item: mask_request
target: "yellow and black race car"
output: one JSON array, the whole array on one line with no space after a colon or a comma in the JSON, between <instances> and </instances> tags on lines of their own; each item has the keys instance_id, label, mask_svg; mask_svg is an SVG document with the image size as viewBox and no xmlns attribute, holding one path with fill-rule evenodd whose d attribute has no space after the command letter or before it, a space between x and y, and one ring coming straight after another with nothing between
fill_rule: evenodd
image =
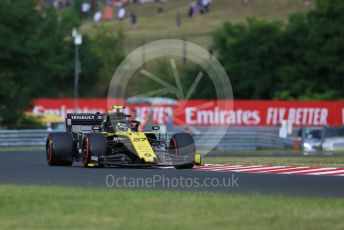
<instances>
[{"instance_id":1,"label":"yellow and black race car","mask_svg":"<svg viewBox=\"0 0 344 230\"><path fill-rule=\"evenodd\" d=\"M115 166L154 167L173 166L178 169L187 169L191 168L196 164L201 164L201 158L200 154L196 154L196 150L193 138L189 133L174 133L169 140L167 134L159 133L159 126L153 126L151 131L139 131L140 122L128 119L131 116L121 112L124 106L114 106L112 110L105 114L97 113L92 114L88 113L77 113L67 114L66 121L66 132L62 132L50 133L47 138L46 145L46 151L47 161L50 166L70 166L75 162L83 162L84 167L108 167Z\"/></svg>"}]
</instances>

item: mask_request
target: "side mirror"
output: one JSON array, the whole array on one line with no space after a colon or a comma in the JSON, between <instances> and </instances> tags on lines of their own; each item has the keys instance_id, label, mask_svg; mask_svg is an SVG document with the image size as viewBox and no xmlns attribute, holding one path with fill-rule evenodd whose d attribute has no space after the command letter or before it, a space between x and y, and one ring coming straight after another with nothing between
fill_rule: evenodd
<instances>
[{"instance_id":1,"label":"side mirror","mask_svg":"<svg viewBox=\"0 0 344 230\"><path fill-rule=\"evenodd\" d=\"M152 126L152 130L156 131L159 130L160 130L160 126Z\"/></svg>"}]
</instances>

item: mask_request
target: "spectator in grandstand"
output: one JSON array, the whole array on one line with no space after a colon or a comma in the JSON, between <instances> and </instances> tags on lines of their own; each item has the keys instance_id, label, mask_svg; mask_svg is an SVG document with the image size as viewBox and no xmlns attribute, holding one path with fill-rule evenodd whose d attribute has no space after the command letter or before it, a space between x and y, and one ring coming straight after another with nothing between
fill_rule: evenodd
<instances>
[{"instance_id":1,"label":"spectator in grandstand","mask_svg":"<svg viewBox=\"0 0 344 230\"><path fill-rule=\"evenodd\" d=\"M85 17L86 19L91 9L91 4L87 2L83 2L81 5L81 15L84 20Z\"/></svg>"},{"instance_id":2,"label":"spectator in grandstand","mask_svg":"<svg viewBox=\"0 0 344 230\"><path fill-rule=\"evenodd\" d=\"M209 11L210 0L209 2L209 0L202 0L202 5L205 12L206 13L210 12Z\"/></svg>"},{"instance_id":3,"label":"spectator in grandstand","mask_svg":"<svg viewBox=\"0 0 344 230\"><path fill-rule=\"evenodd\" d=\"M112 6L115 8L119 8L119 9L123 7L123 2L119 0L113 0L112 2Z\"/></svg>"},{"instance_id":4,"label":"spectator in grandstand","mask_svg":"<svg viewBox=\"0 0 344 230\"><path fill-rule=\"evenodd\" d=\"M130 22L132 27L135 27L137 22L137 16L135 12L136 11L132 11L130 15Z\"/></svg>"},{"instance_id":5,"label":"spectator in grandstand","mask_svg":"<svg viewBox=\"0 0 344 230\"><path fill-rule=\"evenodd\" d=\"M113 10L111 5L106 5L103 10L102 14L102 18L100 19L105 20L109 20L113 19Z\"/></svg>"},{"instance_id":6,"label":"spectator in grandstand","mask_svg":"<svg viewBox=\"0 0 344 230\"><path fill-rule=\"evenodd\" d=\"M102 13L99 11L98 11L94 14L93 21L96 23L100 22L100 21L102 17Z\"/></svg>"},{"instance_id":7,"label":"spectator in grandstand","mask_svg":"<svg viewBox=\"0 0 344 230\"><path fill-rule=\"evenodd\" d=\"M164 4L162 0L157 0L158 5L157 12L160 14L162 14L164 10Z\"/></svg>"},{"instance_id":8,"label":"spectator in grandstand","mask_svg":"<svg viewBox=\"0 0 344 230\"><path fill-rule=\"evenodd\" d=\"M124 7L121 7L118 12L118 18L120 21L124 21L123 20L125 17L126 11Z\"/></svg>"},{"instance_id":9,"label":"spectator in grandstand","mask_svg":"<svg viewBox=\"0 0 344 230\"><path fill-rule=\"evenodd\" d=\"M176 24L177 28L180 28L181 26L181 15L178 11L178 13L176 17Z\"/></svg>"},{"instance_id":10,"label":"spectator in grandstand","mask_svg":"<svg viewBox=\"0 0 344 230\"><path fill-rule=\"evenodd\" d=\"M192 18L195 12L196 5L195 2L191 1L193 2L190 2L189 7L188 15L191 19Z\"/></svg>"},{"instance_id":11,"label":"spectator in grandstand","mask_svg":"<svg viewBox=\"0 0 344 230\"><path fill-rule=\"evenodd\" d=\"M58 2L59 1L55 0L53 2L53 6L56 10L58 7Z\"/></svg>"},{"instance_id":12,"label":"spectator in grandstand","mask_svg":"<svg viewBox=\"0 0 344 230\"><path fill-rule=\"evenodd\" d=\"M200 14L204 14L203 0L197 0L196 5L197 3L197 9Z\"/></svg>"},{"instance_id":13,"label":"spectator in grandstand","mask_svg":"<svg viewBox=\"0 0 344 230\"><path fill-rule=\"evenodd\" d=\"M93 13L97 12L99 9L100 2L97 0L91 0L91 9Z\"/></svg>"},{"instance_id":14,"label":"spectator in grandstand","mask_svg":"<svg viewBox=\"0 0 344 230\"><path fill-rule=\"evenodd\" d=\"M211 44L208 45L209 58L212 58L213 56L214 50L213 49L213 45Z\"/></svg>"}]
</instances>

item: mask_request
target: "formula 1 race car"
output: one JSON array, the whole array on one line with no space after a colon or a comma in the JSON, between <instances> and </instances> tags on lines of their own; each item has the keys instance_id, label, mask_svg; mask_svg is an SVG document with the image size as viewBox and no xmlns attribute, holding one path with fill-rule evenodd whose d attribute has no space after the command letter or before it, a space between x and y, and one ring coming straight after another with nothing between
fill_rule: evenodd
<instances>
[{"instance_id":1,"label":"formula 1 race car","mask_svg":"<svg viewBox=\"0 0 344 230\"><path fill-rule=\"evenodd\" d=\"M83 162L84 167L108 167L115 166L154 167L173 166L178 169L190 169L196 164L201 164L201 158L200 154L196 154L196 150L194 141L191 135L187 133L176 133L168 140L167 135L159 132L160 126L153 126L151 131L139 131L140 122L135 120L129 120L130 115L120 112L125 106L114 106L112 110L107 113L77 113L67 114L66 119L66 132L62 132L50 133L47 138L46 145L46 151L47 161L50 166L71 166L75 160L77 162Z\"/></svg>"}]
</instances>

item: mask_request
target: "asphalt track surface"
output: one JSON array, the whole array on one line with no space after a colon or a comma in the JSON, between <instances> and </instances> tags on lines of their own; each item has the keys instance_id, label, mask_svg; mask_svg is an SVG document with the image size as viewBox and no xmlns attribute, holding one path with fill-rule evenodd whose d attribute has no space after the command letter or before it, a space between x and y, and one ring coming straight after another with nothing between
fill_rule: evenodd
<instances>
[{"instance_id":1,"label":"asphalt track surface","mask_svg":"<svg viewBox=\"0 0 344 230\"><path fill-rule=\"evenodd\" d=\"M248 193L271 194L329 197L344 197L344 177L317 176L301 175L279 175L236 172L220 172L196 170L177 170L172 168L164 169L145 169L123 168L84 168L81 164L76 163L71 167L51 167L47 165L44 151L0 151L0 184L42 185L75 186L106 188L122 188L176 190L219 192L238 193Z\"/></svg>"}]
</instances>

